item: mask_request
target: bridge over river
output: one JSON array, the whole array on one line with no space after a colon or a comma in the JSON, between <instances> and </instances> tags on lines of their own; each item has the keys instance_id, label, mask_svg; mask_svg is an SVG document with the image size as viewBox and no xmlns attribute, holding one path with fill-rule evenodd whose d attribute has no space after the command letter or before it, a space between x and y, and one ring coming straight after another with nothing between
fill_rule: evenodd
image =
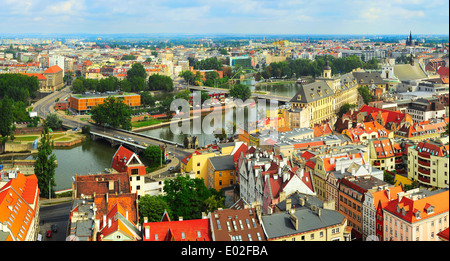
<instances>
[{"instance_id":1,"label":"bridge over river","mask_svg":"<svg viewBox=\"0 0 450 261\"><path fill-rule=\"evenodd\" d=\"M277 100L277 101L286 103L290 101L292 97L283 96L268 94L264 94L256 92L252 92L251 98L252 97L253 98L271 100ZM214 92L218 92L229 93L229 89L219 88L204 86L189 86L190 91L191 90L203 91Z\"/></svg>"}]
</instances>

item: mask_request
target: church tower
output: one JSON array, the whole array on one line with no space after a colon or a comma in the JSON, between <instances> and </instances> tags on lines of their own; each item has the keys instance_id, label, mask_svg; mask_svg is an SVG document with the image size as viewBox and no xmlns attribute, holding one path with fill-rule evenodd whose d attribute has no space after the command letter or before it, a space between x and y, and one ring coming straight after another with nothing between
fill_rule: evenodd
<instances>
[{"instance_id":1,"label":"church tower","mask_svg":"<svg viewBox=\"0 0 450 261\"><path fill-rule=\"evenodd\" d=\"M327 59L326 64L324 68L323 75L324 78L331 78L331 67L329 66L329 62Z\"/></svg>"}]
</instances>

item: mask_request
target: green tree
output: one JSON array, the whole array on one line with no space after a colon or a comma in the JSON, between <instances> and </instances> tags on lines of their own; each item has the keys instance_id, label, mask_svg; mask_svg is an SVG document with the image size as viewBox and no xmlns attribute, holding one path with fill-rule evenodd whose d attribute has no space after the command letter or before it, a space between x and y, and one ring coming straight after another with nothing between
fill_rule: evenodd
<instances>
[{"instance_id":1,"label":"green tree","mask_svg":"<svg viewBox=\"0 0 450 261\"><path fill-rule=\"evenodd\" d=\"M2 137L6 137L10 135L12 130L13 120L13 107L14 101L11 99L7 97L3 98L5 99L0 99L0 133Z\"/></svg>"},{"instance_id":2,"label":"green tree","mask_svg":"<svg viewBox=\"0 0 450 261\"><path fill-rule=\"evenodd\" d=\"M358 88L358 91L361 96L362 97L365 104L367 104L372 101L372 96L368 87L366 86L362 86Z\"/></svg>"},{"instance_id":3,"label":"green tree","mask_svg":"<svg viewBox=\"0 0 450 261\"><path fill-rule=\"evenodd\" d=\"M187 82L192 85L193 83L194 85L194 76L193 72L189 71L182 71L180 74L181 77Z\"/></svg>"},{"instance_id":4,"label":"green tree","mask_svg":"<svg viewBox=\"0 0 450 261\"><path fill-rule=\"evenodd\" d=\"M358 106L355 104L351 104L345 103L347 104L342 105L340 109L339 108L338 116L341 117L346 113L352 108L354 108Z\"/></svg>"},{"instance_id":5,"label":"green tree","mask_svg":"<svg viewBox=\"0 0 450 261\"><path fill-rule=\"evenodd\" d=\"M249 86L244 85L240 84L236 84L235 86L230 89L229 93L232 97L240 99L243 101L247 100L248 99L251 97L251 91Z\"/></svg>"},{"instance_id":6,"label":"green tree","mask_svg":"<svg viewBox=\"0 0 450 261\"><path fill-rule=\"evenodd\" d=\"M151 106L151 107L155 106L156 99L154 97L150 92L146 91L145 91L140 94L141 98L141 104L147 106Z\"/></svg>"},{"instance_id":7,"label":"green tree","mask_svg":"<svg viewBox=\"0 0 450 261\"><path fill-rule=\"evenodd\" d=\"M132 65L132 68L127 71L127 78L130 82L132 78L136 77L140 77L145 79L146 77L146 73L145 69L142 64L138 63L136 63Z\"/></svg>"},{"instance_id":8,"label":"green tree","mask_svg":"<svg viewBox=\"0 0 450 261\"><path fill-rule=\"evenodd\" d=\"M184 90L179 92L175 95L176 100L177 99L184 99L188 101L190 100L191 92L188 90Z\"/></svg>"},{"instance_id":9,"label":"green tree","mask_svg":"<svg viewBox=\"0 0 450 261\"><path fill-rule=\"evenodd\" d=\"M171 116L173 112L171 111L170 110L170 106L173 100L174 100L174 96L170 96L160 101L159 105L158 110L160 113L164 113L168 116Z\"/></svg>"},{"instance_id":10,"label":"green tree","mask_svg":"<svg viewBox=\"0 0 450 261\"><path fill-rule=\"evenodd\" d=\"M207 198L204 202L204 203L206 210L207 213L212 212L213 212L218 209L224 207L224 198L217 195L211 195L211 196Z\"/></svg>"},{"instance_id":11,"label":"green tree","mask_svg":"<svg viewBox=\"0 0 450 261\"><path fill-rule=\"evenodd\" d=\"M161 218L166 210L169 215L169 217L172 216L169 206L165 200L163 196L156 196L144 195L146 196L140 197L138 205L139 211L139 218L142 224L144 217L148 217L148 222L160 222Z\"/></svg>"},{"instance_id":12,"label":"green tree","mask_svg":"<svg viewBox=\"0 0 450 261\"><path fill-rule=\"evenodd\" d=\"M187 220L201 218L201 213L207 211L207 206L204 202L211 196L211 192L206 187L203 179L191 178L188 175L184 176L180 175L173 179L166 179L164 182L164 190L166 193L165 197L166 201L169 205L175 219L182 217Z\"/></svg>"},{"instance_id":13,"label":"green tree","mask_svg":"<svg viewBox=\"0 0 450 261\"><path fill-rule=\"evenodd\" d=\"M55 170L57 166L56 161L56 156L53 152L53 143L50 137L48 128L44 126L41 136L40 142L38 146L38 154L34 166L34 171L36 176L38 180L38 186L40 190L42 196L48 196L50 191L51 196L54 196L54 191L53 187L56 186L55 179Z\"/></svg>"},{"instance_id":14,"label":"green tree","mask_svg":"<svg viewBox=\"0 0 450 261\"><path fill-rule=\"evenodd\" d=\"M194 67L194 69L199 70L222 70L223 66L221 62L215 57L210 57L212 58L208 58L195 62Z\"/></svg>"},{"instance_id":15,"label":"green tree","mask_svg":"<svg viewBox=\"0 0 450 261\"><path fill-rule=\"evenodd\" d=\"M56 113L51 113L47 115L45 122L45 126L53 130L61 129L63 121L59 117Z\"/></svg>"},{"instance_id":16,"label":"green tree","mask_svg":"<svg viewBox=\"0 0 450 261\"><path fill-rule=\"evenodd\" d=\"M131 111L130 106L122 102L122 98L116 98L111 96L106 98L104 103L96 106L91 110L91 117L94 122L101 125L108 125L114 128L121 128L127 130L131 130Z\"/></svg>"},{"instance_id":17,"label":"green tree","mask_svg":"<svg viewBox=\"0 0 450 261\"><path fill-rule=\"evenodd\" d=\"M173 91L174 87L173 86L173 80L168 76L167 76L156 74L152 75L151 75L148 80L148 89L151 90L160 90L169 91L167 92Z\"/></svg>"},{"instance_id":18,"label":"green tree","mask_svg":"<svg viewBox=\"0 0 450 261\"><path fill-rule=\"evenodd\" d=\"M150 167L155 167L159 166L162 162L162 151L160 147L156 145L151 145L147 147L143 153L143 159L147 161Z\"/></svg>"}]
</instances>

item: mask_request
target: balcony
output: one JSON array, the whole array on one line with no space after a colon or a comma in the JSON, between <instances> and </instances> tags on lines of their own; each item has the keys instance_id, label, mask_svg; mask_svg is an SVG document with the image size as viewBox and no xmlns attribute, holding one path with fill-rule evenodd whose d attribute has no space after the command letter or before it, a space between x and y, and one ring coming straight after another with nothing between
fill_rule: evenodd
<instances>
[{"instance_id":1,"label":"balcony","mask_svg":"<svg viewBox=\"0 0 450 261\"><path fill-rule=\"evenodd\" d=\"M418 179L423 182L426 183L430 183L430 178L421 177L420 174L418 178Z\"/></svg>"},{"instance_id":2,"label":"balcony","mask_svg":"<svg viewBox=\"0 0 450 261\"><path fill-rule=\"evenodd\" d=\"M418 152L418 155L421 157L426 158L430 158L430 154L428 153L422 152Z\"/></svg>"},{"instance_id":3,"label":"balcony","mask_svg":"<svg viewBox=\"0 0 450 261\"><path fill-rule=\"evenodd\" d=\"M423 169L419 168L418 167L418 171L423 174L428 175L430 175L430 171L428 170Z\"/></svg>"},{"instance_id":4,"label":"balcony","mask_svg":"<svg viewBox=\"0 0 450 261\"><path fill-rule=\"evenodd\" d=\"M378 161L375 161L374 164L374 166L379 166L382 164Z\"/></svg>"},{"instance_id":5,"label":"balcony","mask_svg":"<svg viewBox=\"0 0 450 261\"><path fill-rule=\"evenodd\" d=\"M395 164L399 164L403 163L403 160L401 159L396 159L395 162Z\"/></svg>"},{"instance_id":6,"label":"balcony","mask_svg":"<svg viewBox=\"0 0 450 261\"><path fill-rule=\"evenodd\" d=\"M430 162L427 162L419 159L418 162L419 164L425 166L429 167L430 166Z\"/></svg>"},{"instance_id":7,"label":"balcony","mask_svg":"<svg viewBox=\"0 0 450 261\"><path fill-rule=\"evenodd\" d=\"M402 152L400 152L393 154L396 156L394 157L398 157L402 156Z\"/></svg>"}]
</instances>

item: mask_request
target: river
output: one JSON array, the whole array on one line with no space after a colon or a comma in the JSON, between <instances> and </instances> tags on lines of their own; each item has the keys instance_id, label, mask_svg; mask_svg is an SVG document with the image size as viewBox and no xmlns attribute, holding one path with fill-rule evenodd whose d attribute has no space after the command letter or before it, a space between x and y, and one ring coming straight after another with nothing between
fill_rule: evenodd
<instances>
[{"instance_id":1,"label":"river","mask_svg":"<svg viewBox=\"0 0 450 261\"><path fill-rule=\"evenodd\" d=\"M101 140L96 141L86 140L81 145L68 149L55 148L53 151L57 158L58 164L55 173L56 190L62 190L72 188L72 178L75 174L79 175L83 175L95 173L104 173L104 169L111 167L112 158L117 148L111 147L109 143ZM285 96L293 96L297 92L299 84L277 84L271 85L262 84L264 85L252 86L252 90L261 91L268 91L273 94ZM141 133L171 141L182 143L187 134L174 135L168 125L157 129L143 131ZM199 140L199 146L214 143L215 139L214 134L207 134L204 131L200 134L196 134ZM248 119L255 119L258 106L250 106L250 110L246 110L244 117L244 121L248 121ZM227 125L225 118L225 111L222 114L222 124ZM206 130L213 131L214 127L203 125L206 126ZM202 123L206 116L211 114L201 116ZM30 156L26 159L34 159L34 156ZM191 128L194 125L191 119ZM227 112L229 116L233 112ZM265 110L258 109L260 112Z\"/></svg>"}]
</instances>

